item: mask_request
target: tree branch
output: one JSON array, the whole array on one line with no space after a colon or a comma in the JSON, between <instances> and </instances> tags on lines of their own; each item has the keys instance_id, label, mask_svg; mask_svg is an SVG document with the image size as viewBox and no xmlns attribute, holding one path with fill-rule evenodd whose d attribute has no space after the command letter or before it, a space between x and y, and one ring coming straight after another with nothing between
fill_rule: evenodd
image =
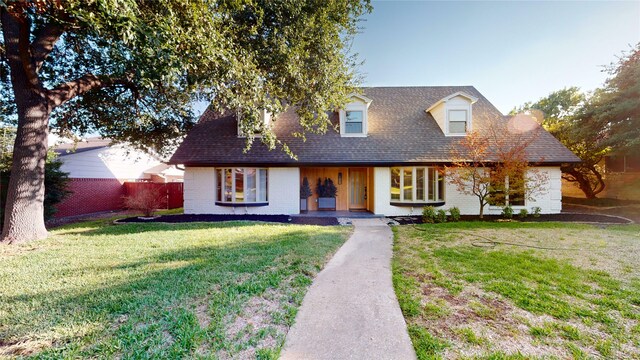
<instances>
[{"instance_id":1,"label":"tree branch","mask_svg":"<svg viewBox=\"0 0 640 360\"><path fill-rule=\"evenodd\" d=\"M22 9L18 8L9 7L7 8L0 8L0 14L5 43L5 55L14 75L12 75L17 77L18 73L22 73L27 81L25 85L34 88L40 88L40 83L31 61L31 57L29 45L30 21Z\"/></svg>"},{"instance_id":2,"label":"tree branch","mask_svg":"<svg viewBox=\"0 0 640 360\"><path fill-rule=\"evenodd\" d=\"M50 22L36 32L35 37L31 45L31 50L35 71L38 72L41 68L45 60L53 49L55 44L66 30L64 26L58 23Z\"/></svg>"},{"instance_id":3,"label":"tree branch","mask_svg":"<svg viewBox=\"0 0 640 360\"><path fill-rule=\"evenodd\" d=\"M119 78L112 78L105 76L97 76L93 74L87 74L77 79L63 84L62 84L48 91L48 97L52 107L57 107L72 99L77 96L80 96L92 90L114 86L123 86L127 88L132 92L135 99L139 99L139 94L137 86L131 79L131 77Z\"/></svg>"}]
</instances>

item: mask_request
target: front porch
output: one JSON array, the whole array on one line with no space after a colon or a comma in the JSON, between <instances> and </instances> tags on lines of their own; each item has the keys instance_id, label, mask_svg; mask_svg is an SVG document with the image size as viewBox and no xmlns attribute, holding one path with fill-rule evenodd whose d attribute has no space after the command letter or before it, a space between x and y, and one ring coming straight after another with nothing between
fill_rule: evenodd
<instances>
[{"instance_id":1,"label":"front porch","mask_svg":"<svg viewBox=\"0 0 640 360\"><path fill-rule=\"evenodd\" d=\"M304 167L300 169L300 185L306 177L312 192L312 196L308 200L308 216L360 217L372 217L374 210L374 169L370 167ZM335 201L335 208L330 211L319 211L318 202L318 195L316 189L319 178L322 182L326 179L331 179L337 190Z\"/></svg>"}]
</instances>

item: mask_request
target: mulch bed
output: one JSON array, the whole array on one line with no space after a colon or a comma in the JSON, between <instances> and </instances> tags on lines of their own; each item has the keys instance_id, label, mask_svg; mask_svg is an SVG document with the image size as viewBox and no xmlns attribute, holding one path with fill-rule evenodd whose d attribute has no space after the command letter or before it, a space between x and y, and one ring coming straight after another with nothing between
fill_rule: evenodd
<instances>
[{"instance_id":1,"label":"mulch bed","mask_svg":"<svg viewBox=\"0 0 640 360\"><path fill-rule=\"evenodd\" d=\"M339 225L337 218L333 217L294 217L286 215L210 215L202 214L198 215L188 214L180 214L178 215L165 215L149 219L142 219L138 217L131 217L118 220L117 223L178 223L201 222L245 221L254 221L297 224L308 225L320 225L324 226Z\"/></svg>"},{"instance_id":2,"label":"mulch bed","mask_svg":"<svg viewBox=\"0 0 640 360\"><path fill-rule=\"evenodd\" d=\"M528 216L527 218L523 219L518 218L518 216L514 216L513 221L528 222L566 222L589 223L618 224L627 224L632 222L627 219L600 214L568 213L561 213L559 214L542 214L538 217ZM461 221L480 221L492 222L505 219L500 215L485 215L482 221L478 216L464 215L461 217ZM422 223L422 216L401 216L399 217L390 217L401 225L410 224L418 224Z\"/></svg>"}]
</instances>

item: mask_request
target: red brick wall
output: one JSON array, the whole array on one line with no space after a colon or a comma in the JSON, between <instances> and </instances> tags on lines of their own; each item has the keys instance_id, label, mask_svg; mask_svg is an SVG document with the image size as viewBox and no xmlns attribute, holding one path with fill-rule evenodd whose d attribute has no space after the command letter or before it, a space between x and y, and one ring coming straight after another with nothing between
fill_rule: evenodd
<instances>
[{"instance_id":1,"label":"red brick wall","mask_svg":"<svg viewBox=\"0 0 640 360\"><path fill-rule=\"evenodd\" d=\"M72 178L69 183L69 190L73 192L67 199L57 206L58 211L55 215L56 218L113 210L119 210L122 206L122 197L125 193L124 185L117 179L84 178Z\"/></svg>"}]
</instances>

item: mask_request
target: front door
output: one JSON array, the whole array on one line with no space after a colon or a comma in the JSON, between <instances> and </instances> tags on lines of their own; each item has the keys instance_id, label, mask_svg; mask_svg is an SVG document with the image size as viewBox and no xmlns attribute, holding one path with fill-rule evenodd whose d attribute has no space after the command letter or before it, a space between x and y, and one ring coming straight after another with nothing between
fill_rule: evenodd
<instances>
[{"instance_id":1,"label":"front door","mask_svg":"<svg viewBox=\"0 0 640 360\"><path fill-rule=\"evenodd\" d=\"M367 168L350 168L349 171L349 210L366 210L367 188Z\"/></svg>"}]
</instances>

